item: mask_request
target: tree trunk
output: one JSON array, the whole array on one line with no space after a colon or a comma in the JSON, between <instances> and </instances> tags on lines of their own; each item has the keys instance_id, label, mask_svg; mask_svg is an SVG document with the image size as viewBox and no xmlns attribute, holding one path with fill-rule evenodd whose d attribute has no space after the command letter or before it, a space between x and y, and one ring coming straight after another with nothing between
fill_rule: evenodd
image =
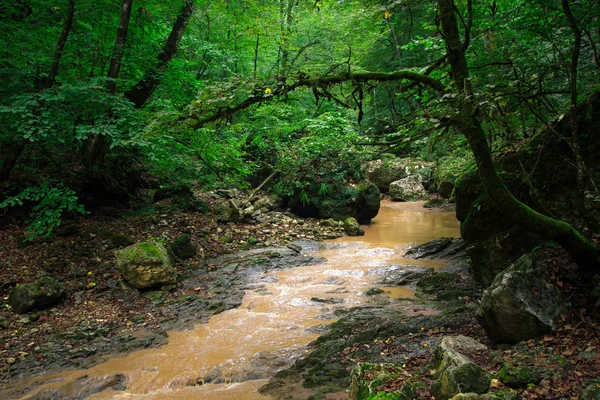
<instances>
[{"instance_id":1,"label":"tree trunk","mask_svg":"<svg viewBox=\"0 0 600 400\"><path fill-rule=\"evenodd\" d=\"M587 221L594 219L586 209L584 198L586 191L586 177L587 177L595 194L598 194L598 189L591 175L583 158L579 123L578 92L578 67L581 50L582 33L577 21L571 11L568 0L562 0L562 8L574 36L574 42L569 69L570 95L570 117L569 121L571 130L571 147L574 154L575 163L577 170L577 185L579 192L579 200L577 205L578 211L583 219ZM588 226L594 226L596 221L593 224L588 222Z\"/></svg>"},{"instance_id":2,"label":"tree trunk","mask_svg":"<svg viewBox=\"0 0 600 400\"><path fill-rule=\"evenodd\" d=\"M119 75L124 51L124 47L127 36L133 0L123 0L122 2L118 28L107 77L106 86L110 94L114 94L116 90L116 81ZM84 142L82 158L83 162L86 167L91 168L104 160L104 157L110 146L109 140L103 134L95 134Z\"/></svg>"},{"instance_id":3,"label":"tree trunk","mask_svg":"<svg viewBox=\"0 0 600 400\"><path fill-rule=\"evenodd\" d=\"M75 0L69 0L69 5L66 17L65 18L62 31L58 42L56 48L53 58L53 62L49 73L46 79L44 87L46 88L51 88L54 84L57 74L62 55L67 39L72 27L75 9Z\"/></svg>"},{"instance_id":4,"label":"tree trunk","mask_svg":"<svg viewBox=\"0 0 600 400\"><path fill-rule=\"evenodd\" d=\"M111 94L114 94L116 90L116 79L118 78L122 62L123 53L128 31L132 5L132 0L123 0L122 2L118 28L108 73L107 76L108 80L106 84L107 88Z\"/></svg>"},{"instance_id":5,"label":"tree trunk","mask_svg":"<svg viewBox=\"0 0 600 400\"><path fill-rule=\"evenodd\" d=\"M526 230L549 240L555 241L571 254L582 268L598 268L600 251L597 247L566 222L554 219L537 212L515 198L498 175L493 163L485 132L478 117L476 106L472 98L472 94L468 78L469 74L463 45L460 41L458 26L453 1L449 0L438 0L438 10L447 50L448 58L451 68L454 81L459 91L463 93L458 101L458 114L455 119L455 125L465 136L473 153L483 186L494 203L504 216L512 221L516 225L520 226ZM571 118L578 118L575 114Z\"/></svg>"},{"instance_id":6,"label":"tree trunk","mask_svg":"<svg viewBox=\"0 0 600 400\"><path fill-rule=\"evenodd\" d=\"M169 63L175 55L177 51L185 30L193 12L194 5L193 1L186 0L180 12L168 38L163 48L159 54L157 64L149 69L141 80L131 89L125 92L125 97L129 100L134 103L137 108L141 108L148 100L156 88L160 83L163 75Z\"/></svg>"}]
</instances>

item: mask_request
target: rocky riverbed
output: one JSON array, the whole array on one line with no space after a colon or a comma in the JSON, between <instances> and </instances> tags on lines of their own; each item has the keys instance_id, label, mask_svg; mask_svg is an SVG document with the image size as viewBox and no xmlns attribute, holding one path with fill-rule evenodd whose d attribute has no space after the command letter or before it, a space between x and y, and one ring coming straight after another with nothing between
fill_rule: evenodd
<instances>
[{"instance_id":1,"label":"rocky riverbed","mask_svg":"<svg viewBox=\"0 0 600 400\"><path fill-rule=\"evenodd\" d=\"M253 200L262 207L236 223L220 221L219 206L227 203L227 198L211 192L200 197L206 210L180 210L177 198L162 200L134 213L96 216L79 221L50 240L23 243L23 230L15 224L0 232L0 258L3 264L0 270L0 292L3 311L0 316L0 377L2 381L55 369L88 367L103 361L106 356L164 344L167 330L189 328L208 319L212 315L239 305L248 276L260 269L289 267L315 261L299 254L297 246L285 247L296 239L318 240L343 236L343 224L332 220L301 219L280 210L269 197L259 197ZM177 260L175 264L178 284L140 292L123 283L114 260L114 250L150 239L170 243L183 234L189 235L197 253L194 257ZM35 281L46 274L56 277L64 285L64 299L54 308L18 314L8 309L9 294L16 284Z\"/></svg>"}]
</instances>

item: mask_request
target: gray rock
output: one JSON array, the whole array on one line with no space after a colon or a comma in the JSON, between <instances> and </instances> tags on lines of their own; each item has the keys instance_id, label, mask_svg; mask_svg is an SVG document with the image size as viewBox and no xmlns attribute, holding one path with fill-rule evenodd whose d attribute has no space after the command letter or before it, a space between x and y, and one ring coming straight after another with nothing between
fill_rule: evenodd
<instances>
[{"instance_id":1,"label":"gray rock","mask_svg":"<svg viewBox=\"0 0 600 400\"><path fill-rule=\"evenodd\" d=\"M242 211L240 210L239 203L236 199L231 199L226 202L222 202L218 204L215 211L218 221L226 223L229 222L239 222L242 215Z\"/></svg>"},{"instance_id":2,"label":"gray rock","mask_svg":"<svg viewBox=\"0 0 600 400\"><path fill-rule=\"evenodd\" d=\"M169 250L161 243L152 241L147 242L141 242L114 252L118 267L122 277L129 285L138 289L143 289L162 286L176 283L176 271L173 266L173 260Z\"/></svg>"},{"instance_id":3,"label":"gray rock","mask_svg":"<svg viewBox=\"0 0 600 400\"><path fill-rule=\"evenodd\" d=\"M364 231L360 225L354 217L350 217L344 220L344 229L346 233L350 236L363 236L365 232Z\"/></svg>"},{"instance_id":4,"label":"gray rock","mask_svg":"<svg viewBox=\"0 0 600 400\"><path fill-rule=\"evenodd\" d=\"M362 168L368 179L376 185L381 192L387 193L390 189L390 183L403 179L410 175L420 175L425 181L429 181L432 171L432 164L421 160L409 158L401 159L397 158L381 160L381 159L368 162Z\"/></svg>"},{"instance_id":5,"label":"gray rock","mask_svg":"<svg viewBox=\"0 0 600 400\"><path fill-rule=\"evenodd\" d=\"M30 284L17 284L11 291L8 300L9 305L19 314L23 314L35 309L43 309L51 307L59 303L65 294L63 284L55 278L50 276L44 276L34 283Z\"/></svg>"},{"instance_id":6,"label":"gray rock","mask_svg":"<svg viewBox=\"0 0 600 400\"><path fill-rule=\"evenodd\" d=\"M556 329L555 320L558 316L566 311L566 304L557 288L546 281L547 267L538 254L526 254L520 258L512 265L496 277L489 288L484 291L479 310L479 318L492 339L500 342L513 343L541 336Z\"/></svg>"},{"instance_id":7,"label":"gray rock","mask_svg":"<svg viewBox=\"0 0 600 400\"><path fill-rule=\"evenodd\" d=\"M384 277L381 282L382 284L393 285L405 286L414 284L421 279L434 273L434 269L432 268L416 266L405 266L405 267L389 271Z\"/></svg>"},{"instance_id":8,"label":"gray rock","mask_svg":"<svg viewBox=\"0 0 600 400\"><path fill-rule=\"evenodd\" d=\"M389 186L389 193L392 200L397 201L411 201L424 199L427 197L428 193L423 184L423 178L419 175L411 175L407 177L393 182Z\"/></svg>"},{"instance_id":9,"label":"gray rock","mask_svg":"<svg viewBox=\"0 0 600 400\"><path fill-rule=\"evenodd\" d=\"M404 256L405 258L418 259L432 256L437 254L449 247L453 243L453 239L449 237L442 237L417 246L411 248L406 252Z\"/></svg>"},{"instance_id":10,"label":"gray rock","mask_svg":"<svg viewBox=\"0 0 600 400\"><path fill-rule=\"evenodd\" d=\"M436 370L436 374L437 380L432 383L431 390L436 399L445 400L449 399L460 393L472 393L481 394L488 391L492 376L476 364L467 356L461 352L482 351L487 349L484 345L469 337L463 336L456 336L454 337L443 337L437 341L435 350Z\"/></svg>"},{"instance_id":11,"label":"gray rock","mask_svg":"<svg viewBox=\"0 0 600 400\"><path fill-rule=\"evenodd\" d=\"M275 203L272 199L267 196L263 196L256 200L253 205L257 210L265 208L268 212L269 211L273 210L275 207Z\"/></svg>"}]
</instances>

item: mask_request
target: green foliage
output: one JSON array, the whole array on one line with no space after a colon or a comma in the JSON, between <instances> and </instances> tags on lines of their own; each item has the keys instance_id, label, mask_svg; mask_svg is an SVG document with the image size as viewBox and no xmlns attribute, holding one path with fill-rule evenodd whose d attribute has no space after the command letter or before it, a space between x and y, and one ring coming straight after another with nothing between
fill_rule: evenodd
<instances>
[{"instance_id":1,"label":"green foliage","mask_svg":"<svg viewBox=\"0 0 600 400\"><path fill-rule=\"evenodd\" d=\"M6 104L0 106L0 123L4 128L2 138L3 142L25 139L31 142L47 143L54 147L65 145L72 147L78 142L82 142L92 135L99 134L108 138L114 148L134 144L134 135L140 128L143 121L139 112L134 109L132 104L120 96L114 96L107 93L99 81L79 82L73 85L66 84L57 88L34 93L26 93L13 96Z\"/></svg>"},{"instance_id":2,"label":"green foliage","mask_svg":"<svg viewBox=\"0 0 600 400\"><path fill-rule=\"evenodd\" d=\"M284 145L282 153L275 166L275 170L279 171L278 180L274 187L275 192L283 197L296 198L303 204L308 204L310 196L314 195L325 196L332 192L341 192L348 182L359 181L362 177L360 170L361 162L368 157L368 152L356 144L361 136L353 130L353 124L349 118L340 113L330 112L306 121L306 134L298 140Z\"/></svg>"},{"instance_id":3,"label":"green foliage","mask_svg":"<svg viewBox=\"0 0 600 400\"><path fill-rule=\"evenodd\" d=\"M55 185L46 182L38 187L29 187L17 195L6 199L0 204L0 208L5 208L23 205L25 201L30 201L36 203L30 214L27 229L29 235L27 239L31 241L38 237L42 236L47 237L51 236L54 229L61 225L61 217L67 213L74 212L81 214L87 213L82 205L78 204L78 198L75 192L61 184Z\"/></svg>"}]
</instances>

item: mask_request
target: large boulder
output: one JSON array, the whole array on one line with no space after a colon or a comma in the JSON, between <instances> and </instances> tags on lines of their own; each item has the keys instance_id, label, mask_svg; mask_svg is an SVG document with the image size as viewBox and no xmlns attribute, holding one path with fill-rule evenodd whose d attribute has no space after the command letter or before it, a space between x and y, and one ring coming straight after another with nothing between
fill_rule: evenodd
<instances>
[{"instance_id":1,"label":"large boulder","mask_svg":"<svg viewBox=\"0 0 600 400\"><path fill-rule=\"evenodd\" d=\"M291 204L293 212L302 217L315 217L321 219L327 219L332 218L339 221L343 221L349 217L353 217L361 224L368 224L378 213L380 205L380 192L376 185L369 183L357 185L348 185L343 190L336 192L331 192L325 195L317 195L311 196L302 204Z\"/></svg>"},{"instance_id":2,"label":"large boulder","mask_svg":"<svg viewBox=\"0 0 600 400\"><path fill-rule=\"evenodd\" d=\"M397 201L411 201L424 199L427 197L428 193L423 184L423 179L421 175L411 175L407 177L393 182L389 186L389 193L392 200Z\"/></svg>"},{"instance_id":3,"label":"large boulder","mask_svg":"<svg viewBox=\"0 0 600 400\"><path fill-rule=\"evenodd\" d=\"M376 185L380 191L385 193L389 191L392 182L405 178L410 175L421 175L424 181L429 182L433 168L433 164L421 160L410 158L388 158L386 159L380 159L367 162L362 168L368 179Z\"/></svg>"},{"instance_id":4,"label":"large boulder","mask_svg":"<svg viewBox=\"0 0 600 400\"><path fill-rule=\"evenodd\" d=\"M8 300L9 305L19 314L23 314L36 309L43 309L51 307L59 303L65 294L64 287L62 283L55 278L50 276L43 276L34 283L28 284L17 284L11 291Z\"/></svg>"},{"instance_id":5,"label":"large boulder","mask_svg":"<svg viewBox=\"0 0 600 400\"><path fill-rule=\"evenodd\" d=\"M435 352L436 370L436 376L437 380L432 383L431 388L431 393L439 400L445 400L450 399L460 393L471 393L482 394L488 391L492 377L489 373L481 368L470 358L463 353L471 353L480 352L486 350L486 346L467 336L441 337L436 344Z\"/></svg>"},{"instance_id":6,"label":"large boulder","mask_svg":"<svg viewBox=\"0 0 600 400\"><path fill-rule=\"evenodd\" d=\"M557 288L546 280L548 267L544 264L542 256L535 254L525 254L504 271L496 276L490 287L485 290L482 296L479 311L480 320L492 339L499 342L513 343L541 336L556 329L555 319L566 311L566 304Z\"/></svg>"},{"instance_id":7,"label":"large boulder","mask_svg":"<svg viewBox=\"0 0 600 400\"><path fill-rule=\"evenodd\" d=\"M129 285L138 289L145 289L159 287L176 283L176 271L173 266L173 258L170 251L161 243L153 241L137 243L123 249L114 251L116 261L122 277Z\"/></svg>"}]
</instances>

